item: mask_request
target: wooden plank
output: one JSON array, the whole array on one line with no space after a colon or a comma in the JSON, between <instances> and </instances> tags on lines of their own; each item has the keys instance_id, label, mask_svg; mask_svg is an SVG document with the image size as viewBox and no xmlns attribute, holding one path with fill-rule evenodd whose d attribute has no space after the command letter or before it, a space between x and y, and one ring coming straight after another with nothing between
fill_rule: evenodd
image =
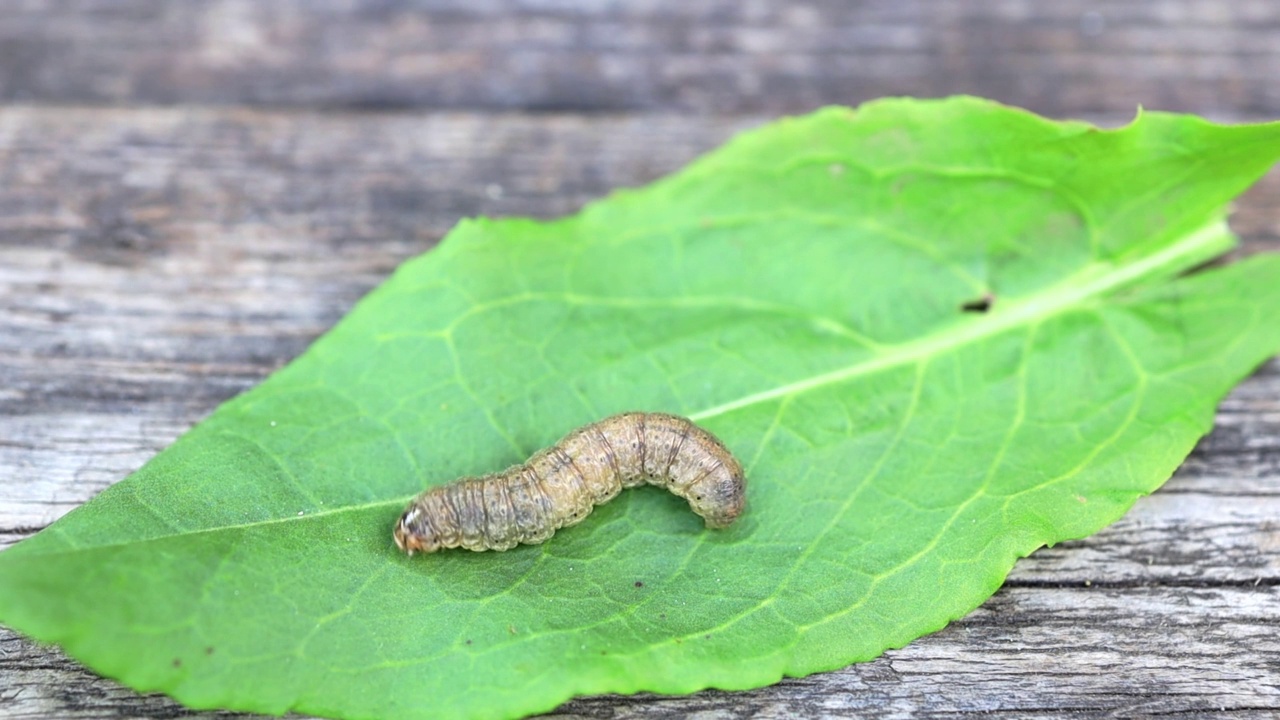
<instances>
[{"instance_id":1,"label":"wooden plank","mask_svg":"<svg viewBox=\"0 0 1280 720\"><path fill-rule=\"evenodd\" d=\"M979 94L1051 114L1131 112L1138 107L1213 113L1224 108L1276 116L1280 105L1280 6L1271 0L1099 0L1049 3L1030 0L901 0L764 2L655 0L621 3L547 2L540 0L440 0L436 2L321 0L170 2L163 0L66 1L10 3L0 15L0 99L23 102L140 104L195 103L381 108L451 108L598 111L795 112L830 103L852 104L883 95Z\"/></svg>"},{"instance_id":2,"label":"wooden plank","mask_svg":"<svg viewBox=\"0 0 1280 720\"><path fill-rule=\"evenodd\" d=\"M463 213L558 215L617 186L640 184L677 167L756 118L655 116L326 115L245 110L0 108L0 478L0 546L25 537L131 471L217 405L293 357L402 260L426 249ZM706 692L683 698L594 698L573 701L560 710L565 717L653 717L700 712L715 716L859 715L952 717L979 712L1025 717L1101 717L1175 713L1240 718L1280 714L1280 377L1280 363L1272 362L1227 398L1215 429L1171 483L1109 529L1091 538L1040 551L1018 565L1004 589L978 611L936 634L873 662L745 693ZM0 629L0 716L42 718L221 716L187 712L162 696L141 696L87 672L60 654ZM1244 253L1280 246L1280 179L1273 174L1241 200L1235 225L1248 235Z\"/></svg>"},{"instance_id":3,"label":"wooden plank","mask_svg":"<svg viewBox=\"0 0 1280 720\"><path fill-rule=\"evenodd\" d=\"M1280 649L1276 618L1280 588L1272 587L1145 588L1131 587L1006 588L972 614L943 631L871 662L747 692L706 691L689 696L605 696L572 700L549 717L558 718L764 717L885 717L960 718L977 714L1018 718L1085 718L1183 715L1199 718L1273 718L1280 709L1276 664ZM233 718L233 712L190 712L162 695L142 696L92 674L60 654L0 632L0 702L7 697L6 718Z\"/></svg>"}]
</instances>

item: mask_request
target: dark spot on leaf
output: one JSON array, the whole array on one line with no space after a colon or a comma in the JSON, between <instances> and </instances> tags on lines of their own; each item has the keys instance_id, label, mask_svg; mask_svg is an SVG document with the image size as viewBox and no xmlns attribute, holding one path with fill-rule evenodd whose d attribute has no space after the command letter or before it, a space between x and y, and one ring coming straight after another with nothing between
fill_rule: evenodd
<instances>
[{"instance_id":1,"label":"dark spot on leaf","mask_svg":"<svg viewBox=\"0 0 1280 720\"><path fill-rule=\"evenodd\" d=\"M708 634L704 636L704 639L711 639L711 635L709 634Z\"/></svg>"},{"instance_id":2,"label":"dark spot on leaf","mask_svg":"<svg viewBox=\"0 0 1280 720\"><path fill-rule=\"evenodd\" d=\"M172 662L173 667L177 668L181 667L182 663L181 659L177 658L174 658Z\"/></svg>"},{"instance_id":3,"label":"dark spot on leaf","mask_svg":"<svg viewBox=\"0 0 1280 720\"><path fill-rule=\"evenodd\" d=\"M635 580L634 586L637 588L642 588L645 584L641 581L637 580L636 582Z\"/></svg>"},{"instance_id":4,"label":"dark spot on leaf","mask_svg":"<svg viewBox=\"0 0 1280 720\"><path fill-rule=\"evenodd\" d=\"M989 292L974 300L967 301L961 305L962 312L986 313L992 308L995 298L993 294Z\"/></svg>"},{"instance_id":5,"label":"dark spot on leaf","mask_svg":"<svg viewBox=\"0 0 1280 720\"><path fill-rule=\"evenodd\" d=\"M215 652L215 648L211 646L205 648L205 654L207 655L211 655Z\"/></svg>"},{"instance_id":6,"label":"dark spot on leaf","mask_svg":"<svg viewBox=\"0 0 1280 720\"><path fill-rule=\"evenodd\" d=\"M659 617L660 617L660 619L664 620L666 619L666 615L665 613L661 613Z\"/></svg>"},{"instance_id":7,"label":"dark spot on leaf","mask_svg":"<svg viewBox=\"0 0 1280 720\"><path fill-rule=\"evenodd\" d=\"M466 645L471 645L473 641L470 639L466 639L465 642Z\"/></svg>"}]
</instances>

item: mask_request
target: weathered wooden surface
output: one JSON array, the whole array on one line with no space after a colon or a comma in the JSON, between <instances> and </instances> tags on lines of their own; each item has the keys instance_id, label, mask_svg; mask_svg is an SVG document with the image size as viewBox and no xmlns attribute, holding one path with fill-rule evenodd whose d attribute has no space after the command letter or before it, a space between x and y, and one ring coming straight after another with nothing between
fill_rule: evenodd
<instances>
[{"instance_id":1,"label":"weathered wooden surface","mask_svg":"<svg viewBox=\"0 0 1280 720\"><path fill-rule=\"evenodd\" d=\"M619 186L645 183L772 114L890 94L978 93L1051 114L1123 121L1137 104L1237 121L1280 116L1280 5L1272 0L1102 0L1050 3L1033 0L844 0L585 3L568 0L314 1L26 0L0 9L0 149L0 548L26 537L129 473L220 403L295 356L404 259L428 249L461 215L558 215ZM1004 716L1009 717L1280 717L1280 361L1273 361L1223 403L1216 428L1171 482L1112 527L1086 540L1039 551L1016 567L1004 589L972 615L877 661L746 693L577 699L559 710L566 717ZM228 717L187 711L163 696L140 696L0 627L0 718ZM1241 201L1232 223L1247 241L1238 254L1280 248L1280 175L1274 174Z\"/></svg>"},{"instance_id":2,"label":"weathered wooden surface","mask_svg":"<svg viewBox=\"0 0 1280 720\"><path fill-rule=\"evenodd\" d=\"M983 95L1048 113L1129 112L1137 105L1181 111L1276 113L1280 108L1280 53L1275 0L1100 0L1056 2L1037 0L755 0L651 0L604 3L538 0L440 0L429 2L326 0L185 0L66 0L58 2L9 2L0 15L0 98L19 102L200 103L378 108L434 107L568 111L635 111L792 112L831 102L851 104L886 94L935 95L963 92Z\"/></svg>"},{"instance_id":3,"label":"weathered wooden surface","mask_svg":"<svg viewBox=\"0 0 1280 720\"><path fill-rule=\"evenodd\" d=\"M462 214L562 214L616 186L652 180L756 119L456 115L340 115L207 109L127 110L10 108L0 117L0 545L25 537L134 469L215 406L293 357L402 260L428 248ZM747 693L708 692L685 698L598 698L573 701L560 710L569 717L655 717L700 712L721 716L865 713L949 717L988 711L1018 717L1220 713L1234 717L1280 713L1280 362L1272 362L1223 404L1216 429L1169 485L1098 536L1038 552L1018 565L1004 590L970 617L875 662ZM0 717L172 717L186 712L162 696L143 697L91 674L60 654L0 630ZM1272 175L1241 201L1236 224L1248 237L1243 253L1280 245L1280 177Z\"/></svg>"}]
</instances>

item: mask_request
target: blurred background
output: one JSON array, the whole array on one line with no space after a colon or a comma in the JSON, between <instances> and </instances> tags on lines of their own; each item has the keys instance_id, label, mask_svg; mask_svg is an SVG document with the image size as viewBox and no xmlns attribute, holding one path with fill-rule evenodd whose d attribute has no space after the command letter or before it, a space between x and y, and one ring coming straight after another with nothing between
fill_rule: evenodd
<instances>
[{"instance_id":1,"label":"blurred background","mask_svg":"<svg viewBox=\"0 0 1280 720\"><path fill-rule=\"evenodd\" d=\"M1275 0L775 0L201 0L7 0L0 9L0 548L26 537L132 471L223 400L253 385L301 351L404 260L429 249L459 218L473 214L559 216L618 187L640 185L678 168L736 132L784 114L892 95L978 94L1056 117L1119 125L1144 108L1196 113L1227 122L1280 119L1280 3ZM1242 675L1175 695L1186 669L1151 654L1146 683L1134 691L1115 673L1090 674L1086 647L1069 683L1037 674L1065 657L1057 635L1035 635L1055 609L1082 604L1050 589L1115 571L1114 556L1038 553L1015 572L1048 579L993 599L999 622L982 612L948 631L887 660L733 699L779 712L803 712L823 692L867 691L874 711L920 708L919 698L957 713L989 707L963 692L966 671L982 688L1041 707L1123 708L1127 692L1163 697L1168 712L1194 712L1196 699L1247 704L1257 682ZM0 628L0 711L33 717L170 716L181 712L164 698L142 698ZM1218 430L1188 464L1212 475L1264 473L1241 452L1280 458L1280 416L1259 413L1280 372L1274 363L1226 405ZM1233 224L1246 240L1240 254L1280 248L1280 185L1274 173L1240 201ZM1144 654L1183 613L1175 581L1165 611L1146 609L1130 654ZM948 642L983 659L901 679L913 653L933 653ZM1160 538L1138 534L1098 541L1145 562L1141 573L1159 573ZM1174 511L1142 526L1216 527L1217 519L1188 520ZM616 708L581 701L573 707L611 716ZM670 712L697 710L697 698ZM1207 650L1230 655L1230 642Z\"/></svg>"},{"instance_id":2,"label":"blurred background","mask_svg":"<svg viewBox=\"0 0 1280 720\"><path fill-rule=\"evenodd\" d=\"M53 222L19 230L53 234L73 218L74 242L84 253L116 259L179 247L190 223L243 223L272 218L277 231L304 222L310 242L393 244L378 273L438 238L458 217L473 214L560 215L616 186L640 184L676 168L735 131L783 114L895 95L978 94L1045 114L1119 124L1138 108L1191 112L1228 122L1280 116L1280 4L1273 0L1102 0L1048 3L1031 0L647 0L599 2L584 0L203 0L25 0L6 3L0 18L0 100L6 104L0 148L10 172L22 151L58 167L24 167L27 184L59 189L56 199L0 194L12 212L44 214ZM189 208L183 229L163 226Z\"/></svg>"},{"instance_id":3,"label":"blurred background","mask_svg":"<svg viewBox=\"0 0 1280 720\"><path fill-rule=\"evenodd\" d=\"M1276 42L1280 10L1272 0L1104 0L1048 3L1031 0L810 0L797 2L644 0L599 2L580 0L314 0L167 2L159 0L9 2L0 25L0 94L16 102L133 105L199 105L386 110L437 109L579 113L788 113L828 103L854 104L880 95L980 94L1048 114L1131 113L1135 105L1202 113L1274 113L1280 103L1280 43Z\"/></svg>"}]
</instances>

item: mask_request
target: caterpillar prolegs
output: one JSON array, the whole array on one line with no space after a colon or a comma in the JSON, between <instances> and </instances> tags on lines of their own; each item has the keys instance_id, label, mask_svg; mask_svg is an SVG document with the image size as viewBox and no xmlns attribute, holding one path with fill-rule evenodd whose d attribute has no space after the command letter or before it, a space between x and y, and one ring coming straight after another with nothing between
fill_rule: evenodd
<instances>
[{"instance_id":1,"label":"caterpillar prolegs","mask_svg":"<svg viewBox=\"0 0 1280 720\"><path fill-rule=\"evenodd\" d=\"M577 429L551 447L537 453L525 463L484 477L466 478L422 492L409 505L396 524L393 535L399 548L410 554L459 547L475 551L506 550L520 543L535 544L547 540L557 529L581 522L595 506L613 498L621 489L648 483L663 487L688 501L693 511L704 518L707 528L722 528L733 522L744 509L745 483L742 467L718 438L682 417L660 413L631 412L612 416Z\"/></svg>"}]
</instances>

